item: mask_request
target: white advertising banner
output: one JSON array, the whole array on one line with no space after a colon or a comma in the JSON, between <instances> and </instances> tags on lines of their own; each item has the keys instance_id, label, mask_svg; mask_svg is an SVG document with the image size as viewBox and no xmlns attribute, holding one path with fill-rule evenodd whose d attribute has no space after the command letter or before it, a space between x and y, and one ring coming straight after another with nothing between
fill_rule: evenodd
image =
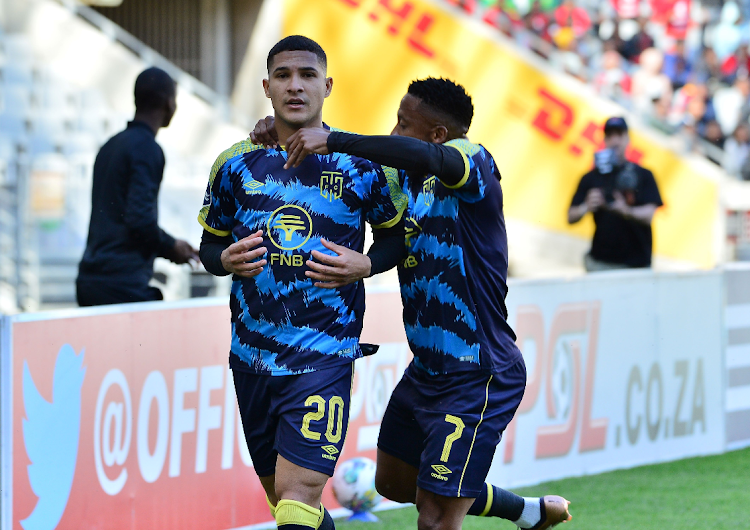
<instances>
[{"instance_id":1,"label":"white advertising banner","mask_svg":"<svg viewBox=\"0 0 750 530\"><path fill-rule=\"evenodd\" d=\"M198 300L175 303L148 303L2 318L0 329L2 394L0 400L2 467L1 529L110 527L115 528L197 528L238 529L273 524L242 436L227 359L230 332L227 300ZM729 365L722 352L724 335L731 338L733 351L744 352L750 291L741 289L745 276L735 278L735 296L728 296L734 321L724 324L725 273L656 274L650 271L601 273L580 279L512 282L508 299L509 317L528 366L527 392L495 455L489 481L507 487L723 451L730 436L733 445L747 444L747 428L726 425L733 417L742 422L747 413L747 366L738 352ZM381 344L379 353L356 362L349 431L340 461L363 455L374 459L379 427L390 395L411 358L403 328L398 292L369 292L362 341ZM323 503L334 510L338 505L327 487ZM725 398L735 396L733 410L725 409Z\"/></svg>"},{"instance_id":2,"label":"white advertising banner","mask_svg":"<svg viewBox=\"0 0 750 530\"><path fill-rule=\"evenodd\" d=\"M527 365L528 379L525 397L496 454L488 480L506 487L724 451L724 431L722 336L722 276L720 271L680 274L656 274L650 271L601 273L568 282L557 280L512 283L508 299L509 321L515 331Z\"/></svg>"}]
</instances>

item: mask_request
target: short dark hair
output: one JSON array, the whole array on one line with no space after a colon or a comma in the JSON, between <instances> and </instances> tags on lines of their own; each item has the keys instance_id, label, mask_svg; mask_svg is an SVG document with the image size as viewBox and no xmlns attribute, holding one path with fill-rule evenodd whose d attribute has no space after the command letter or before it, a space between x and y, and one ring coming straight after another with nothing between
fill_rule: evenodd
<instances>
[{"instance_id":1,"label":"short dark hair","mask_svg":"<svg viewBox=\"0 0 750 530\"><path fill-rule=\"evenodd\" d=\"M408 88L408 93L418 98L426 105L450 121L449 125L453 125L463 133L467 132L472 122L474 109L471 98L466 92L463 86L448 79L430 77L425 79L413 81Z\"/></svg>"},{"instance_id":2,"label":"short dark hair","mask_svg":"<svg viewBox=\"0 0 750 530\"><path fill-rule=\"evenodd\" d=\"M314 53L317 57L319 62L325 70L327 67L327 57L325 52L319 44L313 40L307 37L299 35L291 35L281 40L273 46L269 52L267 60L267 68L270 73L272 63L275 56L282 52L289 51L306 51Z\"/></svg>"},{"instance_id":3,"label":"short dark hair","mask_svg":"<svg viewBox=\"0 0 750 530\"><path fill-rule=\"evenodd\" d=\"M170 98L175 96L176 92L176 86L174 80L162 69L155 67L151 67L140 73L136 79L134 91L136 110L152 110L162 108Z\"/></svg>"}]
</instances>

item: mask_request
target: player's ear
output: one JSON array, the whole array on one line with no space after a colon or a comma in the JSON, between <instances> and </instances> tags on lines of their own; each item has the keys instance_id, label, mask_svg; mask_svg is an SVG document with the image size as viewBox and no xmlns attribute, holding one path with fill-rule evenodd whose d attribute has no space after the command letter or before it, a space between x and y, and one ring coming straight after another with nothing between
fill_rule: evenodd
<instances>
[{"instance_id":1,"label":"player's ear","mask_svg":"<svg viewBox=\"0 0 750 530\"><path fill-rule=\"evenodd\" d=\"M268 79L263 79L262 83L265 95L268 98L270 98L269 83Z\"/></svg>"},{"instance_id":2,"label":"player's ear","mask_svg":"<svg viewBox=\"0 0 750 530\"><path fill-rule=\"evenodd\" d=\"M443 125L437 125L433 127L431 134L432 138L432 142L440 144L445 143L448 139L448 129Z\"/></svg>"},{"instance_id":3,"label":"player's ear","mask_svg":"<svg viewBox=\"0 0 750 530\"><path fill-rule=\"evenodd\" d=\"M326 88L325 95L326 99L331 93L333 85L333 81L332 77L327 77L325 82L326 84Z\"/></svg>"}]
</instances>

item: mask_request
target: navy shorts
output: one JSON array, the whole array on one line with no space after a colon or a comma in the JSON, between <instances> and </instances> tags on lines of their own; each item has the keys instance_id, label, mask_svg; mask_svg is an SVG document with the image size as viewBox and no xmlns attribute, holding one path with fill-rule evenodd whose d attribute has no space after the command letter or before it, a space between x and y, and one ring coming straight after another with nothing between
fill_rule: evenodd
<instances>
[{"instance_id":1,"label":"navy shorts","mask_svg":"<svg viewBox=\"0 0 750 530\"><path fill-rule=\"evenodd\" d=\"M275 474L276 461L278 453L294 464L332 476L345 440L349 419L349 408L354 364L350 363L339 367L297 375L281 376L260 375L233 369L234 383L247 445L256 472L261 478Z\"/></svg>"},{"instance_id":2,"label":"navy shorts","mask_svg":"<svg viewBox=\"0 0 750 530\"><path fill-rule=\"evenodd\" d=\"M490 374L478 371L456 373L444 375L430 375L410 364L392 395L382 421L378 443L379 449L419 469L417 484L420 488L442 496L475 498L479 496L492 462L496 447L504 430L512 419L522 399L526 384L526 370L523 358L500 373Z\"/></svg>"}]
</instances>

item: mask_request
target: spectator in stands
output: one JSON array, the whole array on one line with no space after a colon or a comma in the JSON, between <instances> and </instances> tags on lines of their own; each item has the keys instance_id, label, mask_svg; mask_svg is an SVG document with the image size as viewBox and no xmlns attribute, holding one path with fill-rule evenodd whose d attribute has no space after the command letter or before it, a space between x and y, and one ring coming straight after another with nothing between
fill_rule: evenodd
<instances>
[{"instance_id":1,"label":"spectator in stands","mask_svg":"<svg viewBox=\"0 0 750 530\"><path fill-rule=\"evenodd\" d=\"M688 59L684 41L679 40L675 42L673 50L664 56L663 72L670 80L674 90L678 89L685 85L690 79L692 72L692 62Z\"/></svg>"},{"instance_id":2,"label":"spectator in stands","mask_svg":"<svg viewBox=\"0 0 750 530\"><path fill-rule=\"evenodd\" d=\"M673 134L678 131L678 126L674 122L669 103L669 101L662 98L658 98L653 101L653 110L652 115L648 116L647 123L653 127L669 135Z\"/></svg>"},{"instance_id":3,"label":"spectator in stands","mask_svg":"<svg viewBox=\"0 0 750 530\"><path fill-rule=\"evenodd\" d=\"M713 98L713 103L716 114L716 118L724 135L728 135L732 134L740 122L746 120L750 113L750 81L745 73L744 75L738 75L732 87L727 87L717 90Z\"/></svg>"},{"instance_id":4,"label":"spectator in stands","mask_svg":"<svg viewBox=\"0 0 750 530\"><path fill-rule=\"evenodd\" d=\"M713 28L712 35L712 46L718 57L719 61L723 63L726 58L733 54L740 45L742 38L742 32L739 24L740 16L740 12L739 8L735 2L730 1L725 3L722 8L720 22Z\"/></svg>"},{"instance_id":5,"label":"spectator in stands","mask_svg":"<svg viewBox=\"0 0 750 530\"><path fill-rule=\"evenodd\" d=\"M696 62L693 72L693 79L699 83L706 83L713 79L717 80L722 77L721 70L721 65L715 52L712 47L704 47L699 58Z\"/></svg>"},{"instance_id":6,"label":"spectator in stands","mask_svg":"<svg viewBox=\"0 0 750 530\"><path fill-rule=\"evenodd\" d=\"M158 130L169 125L176 109L176 85L166 72L157 68L149 68L141 73L136 80L134 89L136 112L127 129L111 138L99 151L94 166L91 219L86 249L79 265L79 273L76 283L79 306L90 306L141 301L162 300L162 293L156 288L148 285L153 273L153 262L158 255L181 265L198 259L197 251L186 241L175 239L158 227L158 197L165 161L163 152L154 139Z\"/></svg>"},{"instance_id":7,"label":"spectator in stands","mask_svg":"<svg viewBox=\"0 0 750 530\"><path fill-rule=\"evenodd\" d=\"M632 88L633 106L636 111L645 115L649 115L652 110L652 102L663 98L670 101L672 96L672 90L671 83L668 77L661 72L663 63L663 55L661 51L655 48L649 48L641 54L640 66L633 76L632 83Z\"/></svg>"},{"instance_id":8,"label":"spectator in stands","mask_svg":"<svg viewBox=\"0 0 750 530\"><path fill-rule=\"evenodd\" d=\"M639 63L641 53L645 50L654 46L654 40L647 31L648 17L638 17L638 32L625 42L623 44L620 50L620 52L625 59L633 63Z\"/></svg>"},{"instance_id":9,"label":"spectator in stands","mask_svg":"<svg viewBox=\"0 0 750 530\"><path fill-rule=\"evenodd\" d=\"M605 51L602 57L602 70L595 75L594 82L594 87L599 94L615 101L623 105L628 106L631 86L631 81L630 77L622 67L622 59L618 52L613 50Z\"/></svg>"},{"instance_id":10,"label":"spectator in stands","mask_svg":"<svg viewBox=\"0 0 750 530\"><path fill-rule=\"evenodd\" d=\"M568 221L571 225L581 220L588 212L592 213L596 227L590 252L585 256L585 267L588 272L625 268L649 267L651 263L652 247L651 223L656 209L663 204L653 174L648 170L626 159L625 154L629 141L627 124L623 118L614 117L607 120L604 127L606 149L595 154L595 168L583 176L572 200L568 213Z\"/></svg>"},{"instance_id":11,"label":"spectator in stands","mask_svg":"<svg viewBox=\"0 0 750 530\"><path fill-rule=\"evenodd\" d=\"M523 17L523 21L525 28L544 40L550 42L551 40L548 30L551 20L550 16L542 10L541 3L537 0L535 0L527 13Z\"/></svg>"},{"instance_id":12,"label":"spectator in stands","mask_svg":"<svg viewBox=\"0 0 750 530\"><path fill-rule=\"evenodd\" d=\"M724 159L722 165L727 172L734 177L741 178L741 171L747 160L750 153L750 124L747 122L742 122L737 127L731 137L727 139L724 145Z\"/></svg>"},{"instance_id":13,"label":"spectator in stands","mask_svg":"<svg viewBox=\"0 0 750 530\"><path fill-rule=\"evenodd\" d=\"M711 149L706 146L705 155L708 159L718 165L722 165L724 142L725 144L725 138L720 124L715 120L707 122L703 136L707 143L717 148L718 149Z\"/></svg>"},{"instance_id":14,"label":"spectator in stands","mask_svg":"<svg viewBox=\"0 0 750 530\"><path fill-rule=\"evenodd\" d=\"M745 75L750 71L750 58L748 52L748 47L747 43L744 43L738 47L734 54L730 55L721 65L721 74L720 78L726 82L731 84L734 83L737 77Z\"/></svg>"},{"instance_id":15,"label":"spectator in stands","mask_svg":"<svg viewBox=\"0 0 750 530\"><path fill-rule=\"evenodd\" d=\"M570 28L573 32L576 38L579 38L591 28L591 19L588 13L584 8L577 6L575 0L564 0L562 4L554 11L554 19L559 28Z\"/></svg>"}]
</instances>

